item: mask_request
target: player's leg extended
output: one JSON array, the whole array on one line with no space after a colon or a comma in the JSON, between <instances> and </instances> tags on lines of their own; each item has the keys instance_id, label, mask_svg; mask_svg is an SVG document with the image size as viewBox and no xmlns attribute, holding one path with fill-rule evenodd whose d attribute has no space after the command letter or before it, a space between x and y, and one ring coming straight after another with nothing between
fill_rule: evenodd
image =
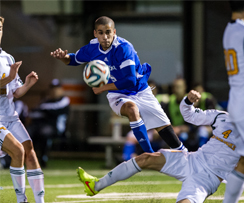
<instances>
[{"instance_id":1,"label":"player's leg extended","mask_svg":"<svg viewBox=\"0 0 244 203\"><path fill-rule=\"evenodd\" d=\"M236 168L229 175L227 179L227 182L225 194L223 203L230 203L228 202L237 203L238 201L238 200L242 193L244 188L244 157L242 156L239 161Z\"/></svg>"},{"instance_id":2,"label":"player's leg extended","mask_svg":"<svg viewBox=\"0 0 244 203\"><path fill-rule=\"evenodd\" d=\"M1 150L9 154L11 158L10 171L10 173L15 191L17 199L17 203L27 201L27 198L25 194L25 179L24 160L24 149L20 142L10 133L8 133L5 137L2 146Z\"/></svg>"},{"instance_id":3,"label":"player's leg extended","mask_svg":"<svg viewBox=\"0 0 244 203\"><path fill-rule=\"evenodd\" d=\"M25 161L27 169L27 175L28 181L31 187L35 198L35 202L38 203L44 203L44 192L44 176L39 164L36 154L34 150L32 141L30 140L28 140L22 143L25 149Z\"/></svg>"},{"instance_id":4,"label":"player's leg extended","mask_svg":"<svg viewBox=\"0 0 244 203\"><path fill-rule=\"evenodd\" d=\"M161 169L164 165L166 161L164 155L158 152L154 152L156 153L145 153L135 158L133 158L126 162L124 162L120 164L103 177L100 179L98 179L86 173L83 169L79 168L78 170L78 174L85 187L85 191L87 195L92 196L96 194L103 189L119 181L127 179L139 172L143 169L150 169L158 171L162 170Z\"/></svg>"},{"instance_id":5,"label":"player's leg extended","mask_svg":"<svg viewBox=\"0 0 244 203\"><path fill-rule=\"evenodd\" d=\"M143 151L148 152L154 152L152 148L147 134L147 130L143 121L140 116L139 110L136 104L130 101L124 103L120 110L121 114L122 115L128 117L130 122L131 129L132 129L134 134L143 150Z\"/></svg>"},{"instance_id":6,"label":"player's leg extended","mask_svg":"<svg viewBox=\"0 0 244 203\"><path fill-rule=\"evenodd\" d=\"M188 151L175 133L171 125L168 125L164 126L157 128L156 129L161 137L168 145L171 149L179 150L183 150Z\"/></svg>"},{"instance_id":7,"label":"player's leg extended","mask_svg":"<svg viewBox=\"0 0 244 203\"><path fill-rule=\"evenodd\" d=\"M236 149L238 154L242 155L238 163L236 168L229 175L227 179L227 182L225 194L223 203L229 203L229 202L233 203L237 203L239 198L241 195L243 191L244 183L244 151L243 147L244 137L244 124L243 126L244 121L243 120L241 121L235 122L235 126L238 131L240 135L241 136L236 139L238 139Z\"/></svg>"}]
</instances>

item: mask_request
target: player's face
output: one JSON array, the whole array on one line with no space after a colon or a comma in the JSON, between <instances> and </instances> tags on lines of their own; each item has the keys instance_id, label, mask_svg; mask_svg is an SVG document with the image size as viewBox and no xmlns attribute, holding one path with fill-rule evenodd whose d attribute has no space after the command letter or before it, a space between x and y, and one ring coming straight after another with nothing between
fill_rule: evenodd
<instances>
[{"instance_id":1,"label":"player's face","mask_svg":"<svg viewBox=\"0 0 244 203\"><path fill-rule=\"evenodd\" d=\"M0 43L1 45L1 41L3 33L3 25L1 21L0 22Z\"/></svg>"},{"instance_id":2,"label":"player's face","mask_svg":"<svg viewBox=\"0 0 244 203\"><path fill-rule=\"evenodd\" d=\"M99 25L95 31L94 29L94 35L98 40L103 50L106 51L111 45L113 41L114 37L116 33L116 29L111 26L110 24L105 24L107 25Z\"/></svg>"}]
</instances>

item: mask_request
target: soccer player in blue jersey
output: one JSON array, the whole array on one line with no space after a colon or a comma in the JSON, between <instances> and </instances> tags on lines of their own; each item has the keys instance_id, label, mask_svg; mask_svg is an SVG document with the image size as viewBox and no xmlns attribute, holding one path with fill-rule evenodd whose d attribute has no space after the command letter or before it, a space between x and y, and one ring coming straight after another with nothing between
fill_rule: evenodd
<instances>
[{"instance_id":1,"label":"soccer player in blue jersey","mask_svg":"<svg viewBox=\"0 0 244 203\"><path fill-rule=\"evenodd\" d=\"M64 51L60 48L51 53L52 57L59 59L66 64L76 66L94 60L103 60L110 68L110 78L108 84L101 87L92 87L94 94L99 94L105 91L108 91L107 97L111 108L117 115L128 117L133 132L142 148L146 152L154 152L150 144L147 134L147 130L152 129L156 129L160 135L171 148L181 150L187 150L175 134L168 118L155 97L154 96L147 82L151 72L151 67L149 64L145 63L141 65L139 58L132 44L126 40L116 35L116 31L114 21L106 16L101 16L95 22L94 36L97 38L91 40L90 43L82 47L75 53L69 53L69 55L67 50Z\"/></svg>"}]
</instances>

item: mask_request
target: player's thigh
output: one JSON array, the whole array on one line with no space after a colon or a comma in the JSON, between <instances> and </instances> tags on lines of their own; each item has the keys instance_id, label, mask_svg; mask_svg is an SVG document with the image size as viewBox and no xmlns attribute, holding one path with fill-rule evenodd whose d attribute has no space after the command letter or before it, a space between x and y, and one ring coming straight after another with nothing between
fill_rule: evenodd
<instances>
[{"instance_id":1,"label":"player's thigh","mask_svg":"<svg viewBox=\"0 0 244 203\"><path fill-rule=\"evenodd\" d=\"M244 174L244 158L242 155L236 167L236 169L239 173L240 172Z\"/></svg>"},{"instance_id":2,"label":"player's thigh","mask_svg":"<svg viewBox=\"0 0 244 203\"><path fill-rule=\"evenodd\" d=\"M123 105L127 102L133 102L133 101L129 96L121 94L115 93L108 93L107 96L107 98L109 102L109 104L111 108L117 115L121 116L121 109Z\"/></svg>"},{"instance_id":3,"label":"player's thigh","mask_svg":"<svg viewBox=\"0 0 244 203\"><path fill-rule=\"evenodd\" d=\"M158 152L162 153L164 156L166 161L164 165L161 169L160 172L175 178L181 181L185 180L185 179L191 172L191 161L190 157L189 159L190 153L183 151L179 150L161 149Z\"/></svg>"},{"instance_id":4,"label":"player's thigh","mask_svg":"<svg viewBox=\"0 0 244 203\"><path fill-rule=\"evenodd\" d=\"M27 131L24 126L20 120L19 120L12 122L8 127L9 131L11 131L12 135L21 143L22 143L28 140L32 140L31 139Z\"/></svg>"},{"instance_id":5,"label":"player's thigh","mask_svg":"<svg viewBox=\"0 0 244 203\"><path fill-rule=\"evenodd\" d=\"M150 89L148 90L146 90L141 93L137 95L137 98L136 103L139 109L140 114L142 118L147 129L153 129L158 128L164 126L170 125L170 121L162 108L158 101L153 94L152 94Z\"/></svg>"},{"instance_id":6,"label":"player's thigh","mask_svg":"<svg viewBox=\"0 0 244 203\"><path fill-rule=\"evenodd\" d=\"M189 174L187 178L183 181L181 190L178 195L177 200L178 201L184 200L187 199L192 203L203 203L207 197L214 193L217 189L220 184L220 181L216 175L209 171L202 169L202 170L195 173Z\"/></svg>"},{"instance_id":7,"label":"player's thigh","mask_svg":"<svg viewBox=\"0 0 244 203\"><path fill-rule=\"evenodd\" d=\"M140 168L145 169L149 169L153 170L160 171L164 165L166 161L166 160L163 154L159 152L154 152L156 153L144 153L140 155L135 158L136 162Z\"/></svg>"},{"instance_id":8,"label":"player's thigh","mask_svg":"<svg viewBox=\"0 0 244 203\"><path fill-rule=\"evenodd\" d=\"M14 155L18 155L22 157L23 152L24 154L24 149L21 143L9 132L5 137L5 138L3 142L1 150L5 152L11 156L12 158Z\"/></svg>"}]
</instances>

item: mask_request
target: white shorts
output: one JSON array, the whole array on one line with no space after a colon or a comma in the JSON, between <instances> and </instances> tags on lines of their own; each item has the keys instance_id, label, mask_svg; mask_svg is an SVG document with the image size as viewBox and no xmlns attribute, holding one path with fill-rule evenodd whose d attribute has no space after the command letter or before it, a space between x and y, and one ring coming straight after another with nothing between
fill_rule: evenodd
<instances>
[{"instance_id":1,"label":"white shorts","mask_svg":"<svg viewBox=\"0 0 244 203\"><path fill-rule=\"evenodd\" d=\"M244 120L240 121L238 121L234 122L236 128L238 132L241 136L239 136L237 137L236 146L237 153L242 156L244 156Z\"/></svg>"},{"instance_id":2,"label":"white shorts","mask_svg":"<svg viewBox=\"0 0 244 203\"><path fill-rule=\"evenodd\" d=\"M215 192L220 184L220 181L217 176L210 171L203 168L201 162L200 164L195 153L191 153L177 150L172 150L162 149L158 151L166 157L166 162L160 172L166 174L179 180L183 182L181 190L178 195L177 202L184 199L189 199L191 203L200 203L204 202L207 197Z\"/></svg>"},{"instance_id":3,"label":"white shorts","mask_svg":"<svg viewBox=\"0 0 244 203\"><path fill-rule=\"evenodd\" d=\"M121 116L120 111L123 104L129 101L130 101L136 104L139 110L142 120L143 120L147 130L152 129L170 124L170 121L162 108L158 101L152 93L151 88L149 87L144 90L140 92L139 92L135 95L130 95L128 96L123 94L117 93L109 93L107 94L107 98L109 102L109 104L112 109L117 115Z\"/></svg>"},{"instance_id":4,"label":"white shorts","mask_svg":"<svg viewBox=\"0 0 244 203\"><path fill-rule=\"evenodd\" d=\"M31 139L29 135L21 121L19 119L11 122L4 122L0 121L0 127L2 126L6 128L7 130L2 131L1 129L0 131L5 133L4 134L3 133L1 138L1 133L0 134L0 139L4 139L7 134L10 133L21 143L22 143L28 140L32 140ZM0 157L4 157L6 154L5 152L1 151L1 146L0 149Z\"/></svg>"}]
</instances>

